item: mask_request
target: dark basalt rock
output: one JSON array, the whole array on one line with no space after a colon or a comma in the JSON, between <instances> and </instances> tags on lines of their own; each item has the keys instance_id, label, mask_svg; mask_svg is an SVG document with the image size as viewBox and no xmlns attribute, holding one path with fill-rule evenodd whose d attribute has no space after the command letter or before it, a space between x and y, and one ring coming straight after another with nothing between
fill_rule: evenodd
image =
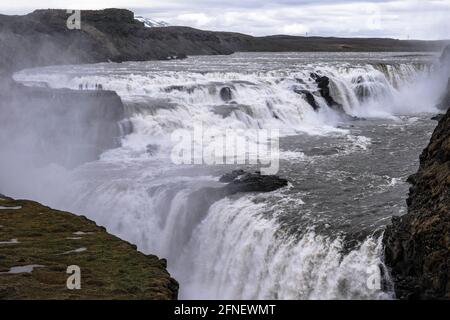
<instances>
[{"instance_id":1,"label":"dark basalt rock","mask_svg":"<svg viewBox=\"0 0 450 320\"><path fill-rule=\"evenodd\" d=\"M224 197L238 193L257 192L271 192L289 185L287 180L274 175L263 175L258 171L253 173L249 173L243 170L235 170L224 175L218 180L223 183L228 183L224 186L219 188L207 188L201 191L206 194L207 194L210 204Z\"/></svg>"},{"instance_id":2,"label":"dark basalt rock","mask_svg":"<svg viewBox=\"0 0 450 320\"><path fill-rule=\"evenodd\" d=\"M445 93L441 100L441 102L437 105L438 109L443 110L447 110L450 106L450 79L449 77L447 85L447 89L446 94ZM450 64L450 60L448 63Z\"/></svg>"},{"instance_id":3,"label":"dark basalt rock","mask_svg":"<svg viewBox=\"0 0 450 320\"><path fill-rule=\"evenodd\" d=\"M303 96L308 103L314 110L318 110L320 108L315 99L313 94L307 90L303 90L295 89L294 92L298 94Z\"/></svg>"},{"instance_id":4,"label":"dark basalt rock","mask_svg":"<svg viewBox=\"0 0 450 320\"><path fill-rule=\"evenodd\" d=\"M271 192L286 186L288 185L288 180L272 175L261 175L259 171L254 173L245 173L239 176L229 183L225 188L226 192L229 194L235 194L241 192Z\"/></svg>"},{"instance_id":5,"label":"dark basalt rock","mask_svg":"<svg viewBox=\"0 0 450 320\"><path fill-rule=\"evenodd\" d=\"M230 173L225 174L218 180L221 182L225 183L229 183L233 181L239 177L245 174L245 171L243 170L235 170Z\"/></svg>"},{"instance_id":6,"label":"dark basalt rock","mask_svg":"<svg viewBox=\"0 0 450 320\"><path fill-rule=\"evenodd\" d=\"M160 146L155 144L148 144L146 147L146 151L149 156L153 156L157 154L159 152L160 148Z\"/></svg>"},{"instance_id":7,"label":"dark basalt rock","mask_svg":"<svg viewBox=\"0 0 450 320\"><path fill-rule=\"evenodd\" d=\"M0 135L0 142L4 150L8 150L8 146L14 147L13 143L20 140L22 148L26 147L27 156L38 165L45 165L52 162L70 168L86 162L97 160L100 154L119 145L118 139L121 135L119 123L124 117L124 105L116 92L104 90L85 90L53 89L41 87L27 87L10 80L4 80L8 85L0 85L0 129L4 132L9 132L8 136ZM26 142L21 140L20 136L29 136L33 138ZM13 148L18 152L26 152L20 148Z\"/></svg>"},{"instance_id":8,"label":"dark basalt rock","mask_svg":"<svg viewBox=\"0 0 450 320\"><path fill-rule=\"evenodd\" d=\"M343 106L335 101L331 95L329 86L330 84L330 80L329 78L325 76L321 76L315 73L311 73L311 78L316 82L319 89L319 91L321 95L325 100L328 106L334 109L341 111L343 110Z\"/></svg>"},{"instance_id":9,"label":"dark basalt rock","mask_svg":"<svg viewBox=\"0 0 450 320\"><path fill-rule=\"evenodd\" d=\"M220 90L220 95L221 99L225 102L228 102L232 100L233 98L232 92L231 88L227 87L225 87Z\"/></svg>"},{"instance_id":10,"label":"dark basalt rock","mask_svg":"<svg viewBox=\"0 0 450 320\"><path fill-rule=\"evenodd\" d=\"M263 175L258 171L252 173L248 173L243 170L235 170L230 173L224 175L220 178L219 182L229 183L221 190L226 194L230 195L235 194L241 192L271 192L286 186L289 184L287 180L274 175Z\"/></svg>"},{"instance_id":11,"label":"dark basalt rock","mask_svg":"<svg viewBox=\"0 0 450 320\"><path fill-rule=\"evenodd\" d=\"M444 116L444 114L439 114L437 115L432 117L431 120L440 121Z\"/></svg>"},{"instance_id":12,"label":"dark basalt rock","mask_svg":"<svg viewBox=\"0 0 450 320\"><path fill-rule=\"evenodd\" d=\"M397 298L402 299L450 299L450 167L450 109L440 120L438 125L433 134L429 144L420 157L420 167L417 173L409 177L408 181L411 185L408 200L408 213L400 217L394 217L390 226L386 229L383 240L385 248L385 263L391 270L391 274L394 281Z\"/></svg>"}]
</instances>

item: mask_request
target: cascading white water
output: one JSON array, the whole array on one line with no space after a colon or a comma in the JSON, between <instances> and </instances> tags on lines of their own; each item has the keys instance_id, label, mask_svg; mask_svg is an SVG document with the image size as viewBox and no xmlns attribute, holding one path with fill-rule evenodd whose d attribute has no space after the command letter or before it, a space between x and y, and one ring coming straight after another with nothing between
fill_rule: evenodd
<instances>
[{"instance_id":1,"label":"cascading white water","mask_svg":"<svg viewBox=\"0 0 450 320\"><path fill-rule=\"evenodd\" d=\"M242 68L240 55L229 65L204 64L200 72L187 62L180 62L179 70L166 70L164 63L143 63L105 64L77 67L52 67L21 72L15 76L18 81L46 81L50 86L78 89L80 85L92 87L100 83L104 89L117 91L127 108L129 133L123 137L121 147L104 153L99 161L87 164L72 172L66 184L56 183L48 194L35 193L37 199L71 211L85 214L115 234L138 245L139 250L168 258L170 271L181 282L181 298L304 299L377 299L392 298L391 293L367 287L368 269L382 265L382 249L379 236L369 236L347 253L342 235L337 232L324 235L314 229L314 219L308 217L304 233L297 236L284 230L278 220L286 205L298 215L303 215L301 196L297 193L290 193L288 188L266 195L233 196L211 204L202 190L207 187L218 187L217 172L210 168L179 167L170 163L168 156L171 149L170 133L179 128L190 129L200 125L208 128L229 129L281 129L286 136L304 132L321 135L344 135L349 132L336 127L347 116L392 118L397 115L433 110L434 89L424 95L429 85L423 86L423 79L428 77L431 66L424 64L405 64L295 63L288 59L278 68L266 68L250 61ZM330 78L330 92L334 100L343 106L344 114L329 107L319 93L317 84L311 77L312 72ZM340 154L365 151L371 139L362 136L347 135L348 145ZM283 153L286 161L304 161L302 152L290 150ZM300 90L311 92L320 110L314 111ZM231 88L231 100L225 102L220 92L224 88ZM157 154L149 156L147 147L152 144L160 147Z\"/></svg>"},{"instance_id":2,"label":"cascading white water","mask_svg":"<svg viewBox=\"0 0 450 320\"><path fill-rule=\"evenodd\" d=\"M297 68L293 66L288 69L250 72L211 72L203 73L184 71L121 72L100 68L101 72L85 75L71 74L61 75L52 71L46 74L23 73L16 76L17 79L30 81L35 80L44 81L53 87L65 87L77 89L81 84L93 88L98 82L105 89L117 91L126 103L129 115L133 120L136 131L148 138L166 135L177 128L189 128L203 124L208 127L227 128L257 129L281 128L287 133L303 132L318 133L332 130L338 118L328 107L318 91L317 84L310 76L312 72L329 77L331 94L335 101L341 104L347 115L365 117L384 117L411 112L430 111L430 99L438 100L434 91L428 86L423 86L422 90L430 90L430 94L425 95L421 92L421 100L415 99L414 93L418 87L418 80L429 73L431 66L422 64L408 64L388 65L366 64L353 66L349 64L307 64ZM306 90L314 94L315 99L320 108L319 112L314 112L304 97L294 90ZM224 102L219 95L222 88L230 88L232 93L232 102Z\"/></svg>"},{"instance_id":3,"label":"cascading white water","mask_svg":"<svg viewBox=\"0 0 450 320\"><path fill-rule=\"evenodd\" d=\"M381 264L381 246L377 239L369 238L358 249L346 254L342 254L343 246L341 239L331 240L310 231L297 240L282 234L277 234L278 227L274 220L264 217L264 204L255 205L251 196L238 199L224 199L214 204L205 220L198 226L180 259L184 263L176 263L176 273L182 275L186 282L182 293L184 297L194 297L204 299L370 299L390 298L390 294L379 290L372 290L367 286L368 272L370 268Z\"/></svg>"}]
</instances>

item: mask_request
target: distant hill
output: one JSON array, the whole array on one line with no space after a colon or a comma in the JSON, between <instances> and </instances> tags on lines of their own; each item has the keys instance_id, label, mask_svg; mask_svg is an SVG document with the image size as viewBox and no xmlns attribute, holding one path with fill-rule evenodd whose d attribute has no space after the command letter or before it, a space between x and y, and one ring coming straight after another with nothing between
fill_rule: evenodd
<instances>
[{"instance_id":1,"label":"distant hill","mask_svg":"<svg viewBox=\"0 0 450 320\"><path fill-rule=\"evenodd\" d=\"M375 51L441 51L446 41L408 41L392 39L380 39L299 37L283 35L263 37L255 37L238 33L205 31L187 27L147 27L146 22L136 20L132 11L121 9L106 9L95 11L82 11L81 30L69 30L66 25L66 21L69 16L65 10L37 10L29 14L21 16L0 15L0 71L21 69L29 67L46 65L88 63L111 61L117 62L126 61L139 61L165 59L170 56L201 55L225 55L240 51L278 52L297 51L336 51L340 52Z\"/></svg>"}]
</instances>

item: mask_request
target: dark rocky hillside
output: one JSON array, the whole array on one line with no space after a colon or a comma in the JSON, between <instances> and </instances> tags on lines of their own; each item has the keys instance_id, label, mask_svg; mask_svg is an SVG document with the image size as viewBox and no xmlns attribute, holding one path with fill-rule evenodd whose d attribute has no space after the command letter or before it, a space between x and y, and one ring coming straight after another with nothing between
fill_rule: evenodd
<instances>
[{"instance_id":1,"label":"dark rocky hillside","mask_svg":"<svg viewBox=\"0 0 450 320\"><path fill-rule=\"evenodd\" d=\"M133 12L120 9L108 9L97 11L81 11L81 30L69 30L66 26L66 21L70 15L64 10L38 10L25 16L12 16L0 15L0 69L15 70L35 66L100 62L109 60L117 62L124 61L138 61L158 59L165 59L170 56L225 54L230 54L237 51L421 51L440 50L443 46L443 42L403 41L392 39L356 39L282 36L255 37L237 33L204 31L186 27L144 28L144 23L134 20Z\"/></svg>"}]
</instances>

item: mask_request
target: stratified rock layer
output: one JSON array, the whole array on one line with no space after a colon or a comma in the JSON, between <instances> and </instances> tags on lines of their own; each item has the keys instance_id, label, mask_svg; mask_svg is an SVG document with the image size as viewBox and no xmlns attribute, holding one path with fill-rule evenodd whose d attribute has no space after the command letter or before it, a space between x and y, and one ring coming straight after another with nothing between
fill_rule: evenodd
<instances>
[{"instance_id":1,"label":"stratified rock layer","mask_svg":"<svg viewBox=\"0 0 450 320\"><path fill-rule=\"evenodd\" d=\"M124 117L124 107L120 98L115 91L54 89L42 87L28 87L14 82L7 77L0 78L0 140L3 150L13 149L19 155L23 153L22 157L32 159L36 165L44 165L50 163L57 163L66 167L73 167L89 161L96 160L104 151L118 146L118 142L121 135L119 123Z\"/></svg>"},{"instance_id":2,"label":"stratified rock layer","mask_svg":"<svg viewBox=\"0 0 450 320\"><path fill-rule=\"evenodd\" d=\"M166 262L152 255L146 255L137 251L135 246L107 233L104 228L99 227L93 222L84 217L51 209L35 202L0 197L0 299L177 299L178 284L166 270ZM81 271L81 290L69 290L66 285L68 277L67 268L73 265L79 266Z\"/></svg>"}]
</instances>

